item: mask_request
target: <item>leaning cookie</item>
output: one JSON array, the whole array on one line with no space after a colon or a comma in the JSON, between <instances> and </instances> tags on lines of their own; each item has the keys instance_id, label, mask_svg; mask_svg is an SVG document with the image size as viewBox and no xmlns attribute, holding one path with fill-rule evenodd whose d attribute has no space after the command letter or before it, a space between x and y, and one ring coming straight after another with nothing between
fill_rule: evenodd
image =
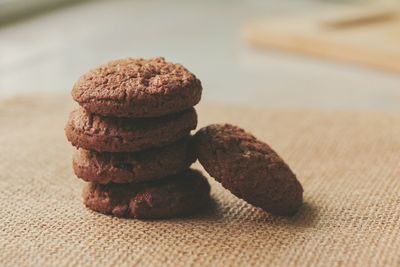
<instances>
[{"instance_id":1,"label":"leaning cookie","mask_svg":"<svg viewBox=\"0 0 400 267\"><path fill-rule=\"evenodd\" d=\"M207 172L235 195L251 204L261 208L273 214L282 215L289 215L295 213L301 205L303 200L303 189L301 185L294 174L285 162L266 144L258 140L251 134L238 127L227 124L216 124L200 129L195 136L195 144L197 156L200 162Z\"/></svg>"},{"instance_id":2,"label":"leaning cookie","mask_svg":"<svg viewBox=\"0 0 400 267\"><path fill-rule=\"evenodd\" d=\"M102 152L133 152L166 145L176 141L188 135L192 129L195 129L197 125L197 115L193 107L189 109L179 113L157 118L137 119L121 118L103 117L99 115L92 114L81 108L71 113L65 131L68 139L75 147Z\"/></svg>"},{"instance_id":3,"label":"leaning cookie","mask_svg":"<svg viewBox=\"0 0 400 267\"><path fill-rule=\"evenodd\" d=\"M82 149L77 150L73 160L73 166L75 174L80 178L86 181L94 182L102 184L111 183L135 183L156 180L179 173L188 168L196 159L192 148L190 144L190 138L185 138L170 145L158 148L132 153L111 153L105 152L101 153Z\"/></svg>"},{"instance_id":4,"label":"leaning cookie","mask_svg":"<svg viewBox=\"0 0 400 267\"><path fill-rule=\"evenodd\" d=\"M144 183L134 184L106 184L90 183L85 187L83 195L84 203L88 208L101 213L122 217L142 219L159 219L176 217L191 214L207 206L209 199L210 187L206 179L200 172L192 170L188 170L177 175L162 180Z\"/></svg>"},{"instance_id":5,"label":"leaning cookie","mask_svg":"<svg viewBox=\"0 0 400 267\"><path fill-rule=\"evenodd\" d=\"M178 112L194 106L200 101L202 90L201 82L194 75L181 65L168 62L163 58L156 58L147 60L129 58L113 61L92 70L82 76L75 84L72 91L72 96L79 104L90 112L100 114L104 116L121 117L157 117Z\"/></svg>"}]
</instances>

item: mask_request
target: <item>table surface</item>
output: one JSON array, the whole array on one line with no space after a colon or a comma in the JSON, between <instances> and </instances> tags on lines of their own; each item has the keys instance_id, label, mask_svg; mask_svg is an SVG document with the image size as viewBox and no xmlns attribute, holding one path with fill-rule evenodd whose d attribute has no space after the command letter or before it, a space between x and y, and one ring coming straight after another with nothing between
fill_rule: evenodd
<instances>
[{"instance_id":1,"label":"table surface","mask_svg":"<svg viewBox=\"0 0 400 267\"><path fill-rule=\"evenodd\" d=\"M256 50L240 38L240 26L250 20L270 16L316 10L328 4L317 1L229 1L215 1L185 2L176 0L167 2L155 1L120 1L91 1L73 5L22 21L0 27L0 97L24 93L49 92L68 92L79 75L90 69L111 59L127 57L143 57L164 56L168 60L182 63L192 71L202 80L204 89L203 101L209 103L220 103L250 106L369 111L378 110L400 110L400 75L383 72L349 64L338 63L275 51Z\"/></svg>"}]
</instances>

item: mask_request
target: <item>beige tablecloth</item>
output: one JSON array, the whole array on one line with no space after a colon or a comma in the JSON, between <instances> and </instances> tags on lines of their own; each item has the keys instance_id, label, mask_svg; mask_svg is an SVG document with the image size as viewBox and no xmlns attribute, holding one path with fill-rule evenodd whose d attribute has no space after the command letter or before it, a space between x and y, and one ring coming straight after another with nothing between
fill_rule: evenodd
<instances>
[{"instance_id":1,"label":"beige tablecloth","mask_svg":"<svg viewBox=\"0 0 400 267\"><path fill-rule=\"evenodd\" d=\"M73 150L64 137L63 129L68 113L75 106L68 96L22 97L0 102L0 266L11 266L207 266L400 266L400 114L380 113L338 113L291 110L265 110L199 105L198 110L201 125L216 122L229 122L237 124L251 131L278 151L297 174L305 189L305 204L296 216L288 219L273 217L234 197L217 183L210 180L215 203L211 210L193 217L160 221L146 221L119 219L98 214L84 208L81 199L82 182L75 178L71 169L71 157Z\"/></svg>"}]
</instances>

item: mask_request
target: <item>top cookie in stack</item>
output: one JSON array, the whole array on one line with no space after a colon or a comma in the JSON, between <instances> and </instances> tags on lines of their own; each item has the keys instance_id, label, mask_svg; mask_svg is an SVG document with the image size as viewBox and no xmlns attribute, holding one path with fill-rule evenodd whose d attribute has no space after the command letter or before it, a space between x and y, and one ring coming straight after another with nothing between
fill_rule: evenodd
<instances>
[{"instance_id":1,"label":"top cookie in stack","mask_svg":"<svg viewBox=\"0 0 400 267\"><path fill-rule=\"evenodd\" d=\"M139 118L158 117L183 111L189 109L197 104L201 98L202 88L200 80L193 74L181 65L166 62L164 58L149 59L151 60L137 59L132 59L116 60L91 71L80 78L74 86L72 93L73 98L84 108L89 112L105 116Z\"/></svg>"},{"instance_id":2,"label":"top cookie in stack","mask_svg":"<svg viewBox=\"0 0 400 267\"><path fill-rule=\"evenodd\" d=\"M86 181L93 182L85 192L85 204L92 209L105 213L120 216L142 218L153 218L173 216L188 212L197 207L203 206L208 198L209 186L205 178L199 173L189 170L190 165L196 160L190 141L190 131L197 127L197 115L193 106L200 102L202 90L201 82L194 75L181 65L167 62L162 57L148 60L130 58L111 62L82 75L73 87L72 96L82 107L71 113L66 129L67 138L78 150L74 157L73 166L76 175ZM168 192L161 196L153 196L153 199L164 199L170 201L170 206L164 201L160 201L159 213L155 203L148 203L138 194L145 189L151 192ZM202 203L194 203L193 195ZM141 206L139 215L137 205Z\"/></svg>"}]
</instances>

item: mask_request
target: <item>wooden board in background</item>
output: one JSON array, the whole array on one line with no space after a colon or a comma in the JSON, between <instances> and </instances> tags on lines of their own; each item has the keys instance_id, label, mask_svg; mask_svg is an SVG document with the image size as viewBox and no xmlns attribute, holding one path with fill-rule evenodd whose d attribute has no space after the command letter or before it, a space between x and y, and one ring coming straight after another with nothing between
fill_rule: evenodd
<instances>
[{"instance_id":1,"label":"wooden board in background","mask_svg":"<svg viewBox=\"0 0 400 267\"><path fill-rule=\"evenodd\" d=\"M340 9L299 16L282 17L257 21L249 23L243 28L243 37L252 44L263 47L279 49L326 58L351 62L400 73L400 7L375 7L351 9Z\"/></svg>"}]
</instances>

